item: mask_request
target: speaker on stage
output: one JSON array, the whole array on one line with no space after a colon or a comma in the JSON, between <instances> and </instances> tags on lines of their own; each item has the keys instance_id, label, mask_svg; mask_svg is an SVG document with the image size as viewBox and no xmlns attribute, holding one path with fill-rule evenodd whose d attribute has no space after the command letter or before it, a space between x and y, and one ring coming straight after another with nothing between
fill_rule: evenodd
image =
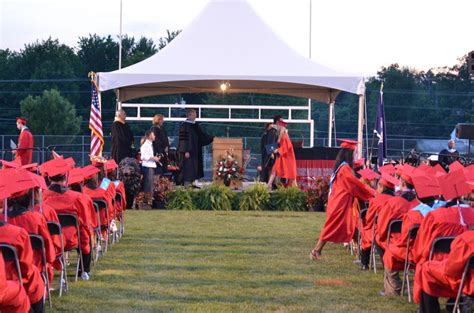
<instances>
[{"instance_id":1,"label":"speaker on stage","mask_svg":"<svg viewBox=\"0 0 474 313\"><path fill-rule=\"evenodd\" d=\"M456 125L456 137L461 139L465 139L474 140L474 124L460 123Z\"/></svg>"}]
</instances>

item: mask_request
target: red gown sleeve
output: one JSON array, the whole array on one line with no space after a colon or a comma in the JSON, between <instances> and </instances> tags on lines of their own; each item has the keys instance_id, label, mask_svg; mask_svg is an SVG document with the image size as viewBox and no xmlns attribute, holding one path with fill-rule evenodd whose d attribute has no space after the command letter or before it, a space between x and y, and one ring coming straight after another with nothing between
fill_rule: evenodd
<instances>
[{"instance_id":1,"label":"red gown sleeve","mask_svg":"<svg viewBox=\"0 0 474 313\"><path fill-rule=\"evenodd\" d=\"M344 189L348 191L352 196L358 199L363 201L367 201L375 195L375 191L371 188L364 184L358 179L354 175L350 167L348 166L342 166L339 171L338 175L344 176L339 178L342 183Z\"/></svg>"}]
</instances>

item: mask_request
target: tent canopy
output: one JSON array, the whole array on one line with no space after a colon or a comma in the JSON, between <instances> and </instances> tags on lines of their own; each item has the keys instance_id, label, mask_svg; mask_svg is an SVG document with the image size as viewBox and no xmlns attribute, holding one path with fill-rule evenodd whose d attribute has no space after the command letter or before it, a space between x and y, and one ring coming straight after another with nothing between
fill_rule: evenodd
<instances>
[{"instance_id":1,"label":"tent canopy","mask_svg":"<svg viewBox=\"0 0 474 313\"><path fill-rule=\"evenodd\" d=\"M314 62L296 52L278 37L261 19L247 2L242 0L215 0L210 2L191 24L180 33L171 43L151 57L138 63L116 71L98 73L98 83L100 92L112 89L119 90L119 101L125 101L137 98L157 95L185 93L220 92L220 85L225 82L231 85L225 92L276 94L309 98L324 102L333 101L340 90L360 95L364 93L364 79L360 76L341 73Z\"/></svg>"}]
</instances>

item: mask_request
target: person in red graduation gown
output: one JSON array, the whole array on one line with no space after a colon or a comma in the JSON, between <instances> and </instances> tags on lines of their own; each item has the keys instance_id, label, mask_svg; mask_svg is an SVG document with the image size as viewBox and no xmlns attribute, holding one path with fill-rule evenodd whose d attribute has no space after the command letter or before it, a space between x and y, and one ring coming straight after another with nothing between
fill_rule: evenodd
<instances>
[{"instance_id":1,"label":"person in red graduation gown","mask_svg":"<svg viewBox=\"0 0 474 313\"><path fill-rule=\"evenodd\" d=\"M407 212L403 217L401 232L399 239L395 241L388 247L383 256L384 266L387 269L395 271L403 270L407 244L410 230L415 226L420 225L427 214L439 207L435 198L441 194L436 178L431 176L430 172L426 172L427 175L423 176L422 174L415 175L416 173L412 172L413 176L408 177L406 173L401 176L410 183L414 183L419 204ZM410 243L409 260L413 262L412 248L415 240L413 238Z\"/></svg>"},{"instance_id":2,"label":"person in red graduation gown","mask_svg":"<svg viewBox=\"0 0 474 313\"><path fill-rule=\"evenodd\" d=\"M28 297L24 288L19 284L18 280L13 280L7 279L6 268L3 257L0 256L0 312L9 313L28 313L30 310L30 303Z\"/></svg>"},{"instance_id":3,"label":"person in red graduation gown","mask_svg":"<svg viewBox=\"0 0 474 313\"><path fill-rule=\"evenodd\" d=\"M107 161L105 165L105 169L107 177L113 184L115 188L115 192L117 195L117 193L121 195L121 202L119 203L115 203L117 212L117 217L115 218L119 219L121 215L122 211L126 209L127 204L126 202L125 189L124 185L121 181L117 179L117 167L118 167L116 163L113 159Z\"/></svg>"},{"instance_id":4,"label":"person in red graduation gown","mask_svg":"<svg viewBox=\"0 0 474 313\"><path fill-rule=\"evenodd\" d=\"M474 253L474 231L470 230L459 235L451 244L451 250L448 256L444 260L440 261L435 260L426 262L422 265L419 273L418 282L421 287L417 296L420 300L420 313L436 313L440 312L440 308L438 300L439 297L450 298L456 298L465 266L469 259ZM471 270L464 285L463 294L474 295L474 270Z\"/></svg>"},{"instance_id":5,"label":"person in red graduation gown","mask_svg":"<svg viewBox=\"0 0 474 313\"><path fill-rule=\"evenodd\" d=\"M20 264L20 268L24 287L28 296L31 306L31 311L35 313L43 313L44 311L43 299L45 286L39 270L33 263L33 253L28 232L23 228L0 221L0 242L14 246L16 248ZM6 264L7 280L18 280L15 266L12 261Z\"/></svg>"},{"instance_id":6,"label":"person in red graduation gown","mask_svg":"<svg viewBox=\"0 0 474 313\"><path fill-rule=\"evenodd\" d=\"M437 237L458 236L471 228L474 223L474 209L467 205L458 202L458 199L462 196L469 193L470 189L461 170L438 177L438 182L441 187L442 194L445 199L452 199L443 207L435 210L427 214L420 227L413 249L413 258L416 263L415 277L414 282L414 299L415 303L420 303L421 277L421 270L424 263L428 261L432 243ZM448 256L442 253L438 253L433 256L434 260L442 261Z\"/></svg>"},{"instance_id":7,"label":"person in red graduation gown","mask_svg":"<svg viewBox=\"0 0 474 313\"><path fill-rule=\"evenodd\" d=\"M296 177L297 179L296 162L293 146L289 137L287 127L288 124L282 120L277 121L278 139L278 148L272 153L277 156L271 172L271 175L267 184L269 189L272 189L272 185L276 177L287 179L288 183L286 184L293 186L297 186Z\"/></svg>"},{"instance_id":8,"label":"person in red graduation gown","mask_svg":"<svg viewBox=\"0 0 474 313\"><path fill-rule=\"evenodd\" d=\"M31 133L29 129L26 125L28 121L24 118L19 117L16 121L17 128L20 130L20 135L18 141L17 149L15 153L16 159L18 159L21 165L26 165L32 163L32 159L34 143L33 135Z\"/></svg>"},{"instance_id":9,"label":"person in red graduation gown","mask_svg":"<svg viewBox=\"0 0 474 313\"><path fill-rule=\"evenodd\" d=\"M41 271L44 265L46 265L48 271L50 283L52 282L54 273L52 266L56 258L56 253L53 241L48 230L45 218L39 213L29 209L28 207L31 202L31 192L11 196L8 200L8 223L24 228L29 234L33 234L41 236L43 238L46 255L46 261L49 264L43 264L42 253L38 251L34 250L34 263Z\"/></svg>"},{"instance_id":10,"label":"person in red graduation gown","mask_svg":"<svg viewBox=\"0 0 474 313\"><path fill-rule=\"evenodd\" d=\"M102 225L106 225L110 223L114 216L113 203L110 193L108 191L108 186L103 185L99 185L98 181L98 177L99 169L91 165L89 165L83 168L84 182L84 193L88 194L93 200L102 200L107 203L108 215L108 220L104 210L100 210L100 219ZM106 235L105 230L103 230L102 235L104 236Z\"/></svg>"},{"instance_id":11,"label":"person in red graduation gown","mask_svg":"<svg viewBox=\"0 0 474 313\"><path fill-rule=\"evenodd\" d=\"M43 175L48 175L49 179L51 183L48 189L44 192L43 196L45 204L50 205L59 213L75 214L78 218L80 234L80 244L83 256L83 263L84 270L81 274L82 280L88 280L89 276L91 260L91 252L90 247L91 233L88 209L86 204L80 193L68 189L66 181L66 173L71 169L71 165L62 158L57 158L44 163L40 168ZM66 239L64 243L66 251L78 245L78 239L76 231L73 227L64 227L63 233Z\"/></svg>"},{"instance_id":12,"label":"person in red graduation gown","mask_svg":"<svg viewBox=\"0 0 474 313\"><path fill-rule=\"evenodd\" d=\"M361 249L360 253L361 265L363 270L367 270L369 266L369 262L371 246L374 239L373 234L374 221L380 210L389 200L394 197L394 184L389 181L385 178L379 179L377 190L377 195L373 198L369 200L369 204L366 215L365 219L363 222L361 234Z\"/></svg>"},{"instance_id":13,"label":"person in red graduation gown","mask_svg":"<svg viewBox=\"0 0 474 313\"><path fill-rule=\"evenodd\" d=\"M317 260L321 258L321 253L324 247L327 242L342 243L347 243L351 241L356 227L355 221L352 215L353 204L355 198L366 201L375 196L375 191L357 179L353 171L352 166L357 142L346 140L342 140L341 149L338 154L335 163L334 172L331 177L330 184L330 189L327 208L327 216L326 221L315 248L311 252L309 257L313 260Z\"/></svg>"},{"instance_id":14,"label":"person in red graduation gown","mask_svg":"<svg viewBox=\"0 0 474 313\"><path fill-rule=\"evenodd\" d=\"M75 168L68 172L68 179L67 183L69 188L74 191L79 193L81 198L86 205L87 209L86 211L88 216L88 219L90 223L90 227L92 234L94 229L98 227L98 223L97 214L94 207L92 198L88 194L84 192L84 176L82 168Z\"/></svg>"}]
</instances>

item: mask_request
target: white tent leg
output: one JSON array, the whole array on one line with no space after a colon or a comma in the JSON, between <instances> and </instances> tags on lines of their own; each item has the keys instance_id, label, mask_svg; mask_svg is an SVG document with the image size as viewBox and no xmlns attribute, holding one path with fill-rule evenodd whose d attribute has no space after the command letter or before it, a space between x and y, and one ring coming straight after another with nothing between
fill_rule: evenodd
<instances>
[{"instance_id":1,"label":"white tent leg","mask_svg":"<svg viewBox=\"0 0 474 313\"><path fill-rule=\"evenodd\" d=\"M364 115L365 107L364 109L365 103L365 97L362 93L362 95L359 95L359 102L358 123L358 135L357 139L358 143L357 148L357 158L362 158L363 154L363 135L364 119Z\"/></svg>"},{"instance_id":2,"label":"white tent leg","mask_svg":"<svg viewBox=\"0 0 474 313\"><path fill-rule=\"evenodd\" d=\"M333 129L334 111L334 102L331 102L328 107L329 112L328 117L328 147L332 147L332 141Z\"/></svg>"},{"instance_id":3,"label":"white tent leg","mask_svg":"<svg viewBox=\"0 0 474 313\"><path fill-rule=\"evenodd\" d=\"M314 147L314 120L311 120L310 125L310 148Z\"/></svg>"}]
</instances>

